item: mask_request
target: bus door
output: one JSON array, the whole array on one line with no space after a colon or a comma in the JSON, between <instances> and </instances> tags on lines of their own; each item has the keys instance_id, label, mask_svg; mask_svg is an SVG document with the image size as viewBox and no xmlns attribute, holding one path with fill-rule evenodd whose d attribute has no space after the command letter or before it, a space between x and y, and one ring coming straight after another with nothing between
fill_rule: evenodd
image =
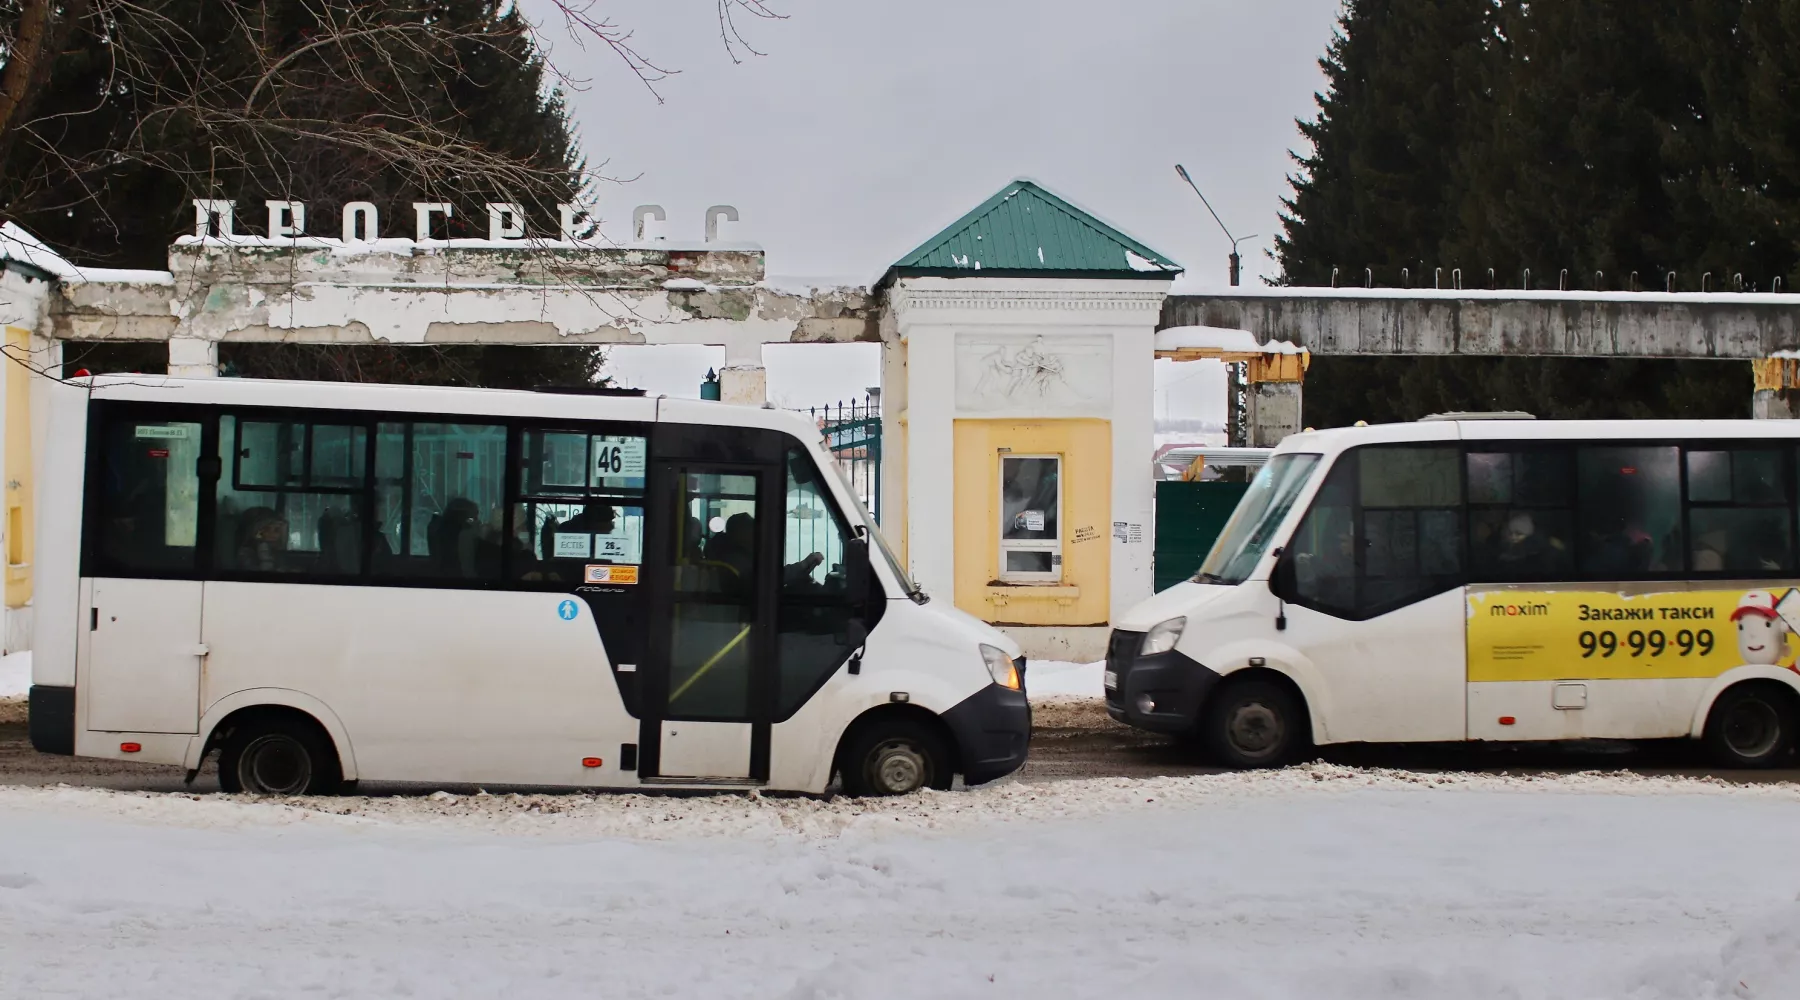
<instances>
[{"instance_id":1,"label":"bus door","mask_svg":"<svg viewBox=\"0 0 1800 1000\"><path fill-rule=\"evenodd\" d=\"M761 782L768 779L770 735L769 700L781 515L778 465L751 462L659 461L652 467L650 544L656 555L647 561L651 611L646 663L640 664L642 691L639 776L647 779Z\"/></svg>"},{"instance_id":2,"label":"bus door","mask_svg":"<svg viewBox=\"0 0 1800 1000\"><path fill-rule=\"evenodd\" d=\"M86 728L97 731L196 733L204 648L201 644L202 583L193 577L201 540L197 533L202 496L203 454L211 454L202 421L171 419L169 408L97 408L90 459L89 548L84 574L89 576L88 604L80 624L87 636L79 681L86 704Z\"/></svg>"}]
</instances>

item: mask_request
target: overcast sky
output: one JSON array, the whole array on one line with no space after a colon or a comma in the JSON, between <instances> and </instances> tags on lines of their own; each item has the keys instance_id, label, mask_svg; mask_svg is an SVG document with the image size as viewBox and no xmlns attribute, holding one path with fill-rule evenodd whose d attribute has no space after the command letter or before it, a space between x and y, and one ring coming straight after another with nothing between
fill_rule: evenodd
<instances>
[{"instance_id":1,"label":"overcast sky","mask_svg":"<svg viewBox=\"0 0 1800 1000\"><path fill-rule=\"evenodd\" d=\"M870 283L891 263L1017 176L1031 177L1189 267L1188 284L1224 285L1228 242L1172 166L1184 163L1235 235L1243 237L1248 282L1275 271L1267 257L1298 138L1293 119L1313 113L1312 95L1324 85L1317 63L1331 37L1339 0L920 0L880 4L862 0L768 0L784 21L737 17L745 36L765 54L734 63L721 42L712 0L610 0L595 7L637 32L633 42L650 57L681 72L658 83L662 104L609 54L553 36L553 59L590 80L571 100L584 149L612 175L637 179L600 191L610 236L627 240L632 206L651 202L666 207L673 239L698 239L709 204L734 204L743 215L731 237L763 244L771 276L828 277ZM868 381L873 362L860 362L840 380L845 388ZM791 391L816 397L822 389L802 377ZM1183 378L1183 393L1214 379ZM772 392L784 381L771 363ZM667 376L685 386L686 368Z\"/></svg>"}]
</instances>

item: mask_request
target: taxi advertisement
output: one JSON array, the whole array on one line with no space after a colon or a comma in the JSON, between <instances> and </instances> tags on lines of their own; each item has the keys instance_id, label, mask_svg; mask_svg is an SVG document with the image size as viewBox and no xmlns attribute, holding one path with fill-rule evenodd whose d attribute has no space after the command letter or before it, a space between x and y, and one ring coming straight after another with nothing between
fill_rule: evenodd
<instances>
[{"instance_id":1,"label":"taxi advertisement","mask_svg":"<svg viewBox=\"0 0 1800 1000\"><path fill-rule=\"evenodd\" d=\"M1800 591L1785 585L1761 589L1674 589L1631 594L1613 591L1494 589L1468 592L1467 658L1469 682L1580 679L1700 678L1717 676L1740 665L1759 664L1795 669L1800 630Z\"/></svg>"}]
</instances>

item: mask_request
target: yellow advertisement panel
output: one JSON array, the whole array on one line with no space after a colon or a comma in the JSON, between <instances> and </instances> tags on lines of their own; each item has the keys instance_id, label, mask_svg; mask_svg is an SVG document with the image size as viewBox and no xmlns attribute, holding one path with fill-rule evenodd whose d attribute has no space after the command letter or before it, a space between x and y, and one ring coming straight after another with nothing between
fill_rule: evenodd
<instances>
[{"instance_id":1,"label":"yellow advertisement panel","mask_svg":"<svg viewBox=\"0 0 1800 1000\"><path fill-rule=\"evenodd\" d=\"M1763 589L1673 589L1630 594L1614 591L1497 589L1468 592L1468 678L1469 682L1579 679L1702 678L1717 676L1740 665L1761 664L1795 669L1797 636L1800 632L1800 591L1783 584Z\"/></svg>"}]
</instances>

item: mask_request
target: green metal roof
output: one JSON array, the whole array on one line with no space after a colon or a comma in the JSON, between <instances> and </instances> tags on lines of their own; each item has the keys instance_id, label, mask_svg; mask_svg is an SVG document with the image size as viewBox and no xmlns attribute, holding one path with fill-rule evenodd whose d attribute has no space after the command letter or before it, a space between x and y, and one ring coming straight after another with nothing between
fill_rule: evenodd
<instances>
[{"instance_id":1,"label":"green metal roof","mask_svg":"<svg viewBox=\"0 0 1800 1000\"><path fill-rule=\"evenodd\" d=\"M1096 276L1134 278L1169 278L1183 271L1180 265L1029 180L1018 179L894 264L884 280L907 276Z\"/></svg>"}]
</instances>

